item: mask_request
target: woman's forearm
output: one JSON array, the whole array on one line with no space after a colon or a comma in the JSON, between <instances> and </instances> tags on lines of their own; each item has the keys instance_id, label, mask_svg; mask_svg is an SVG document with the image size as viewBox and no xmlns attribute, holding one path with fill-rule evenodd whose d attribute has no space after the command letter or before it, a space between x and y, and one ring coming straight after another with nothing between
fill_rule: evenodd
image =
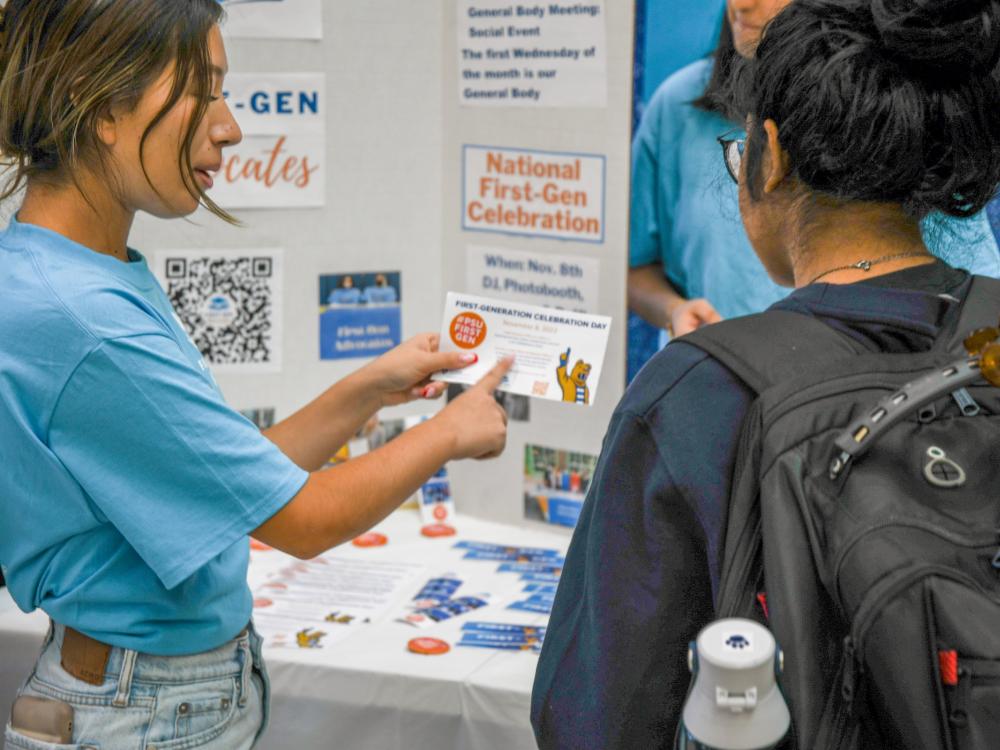
<instances>
[{"instance_id":1,"label":"woman's forearm","mask_svg":"<svg viewBox=\"0 0 1000 750\"><path fill-rule=\"evenodd\" d=\"M347 541L378 523L410 496L455 453L455 436L443 419L432 419L413 428L379 449L325 471L314 472L300 491L283 509L251 534L255 538L297 557L308 559Z\"/></svg>"},{"instance_id":2,"label":"woman's forearm","mask_svg":"<svg viewBox=\"0 0 1000 750\"><path fill-rule=\"evenodd\" d=\"M344 378L297 412L265 431L264 435L279 447L291 460L307 471L317 471L345 444L351 439L364 424L381 406L381 395L369 381L355 373Z\"/></svg>"}]
</instances>

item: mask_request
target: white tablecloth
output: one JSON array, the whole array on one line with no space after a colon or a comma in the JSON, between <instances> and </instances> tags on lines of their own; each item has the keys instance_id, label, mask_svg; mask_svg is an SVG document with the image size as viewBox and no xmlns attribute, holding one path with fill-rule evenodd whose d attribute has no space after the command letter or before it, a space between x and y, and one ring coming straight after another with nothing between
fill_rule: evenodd
<instances>
[{"instance_id":1,"label":"white tablecloth","mask_svg":"<svg viewBox=\"0 0 1000 750\"><path fill-rule=\"evenodd\" d=\"M524 585L515 574L497 573L498 562L462 560L463 551L452 547L460 539L565 550L569 537L555 532L529 530L459 517L454 523L460 534L449 538L427 539L420 535L417 513L399 510L376 529L389 536L389 545L376 548L342 547L335 553L370 559L415 562L425 567L399 605L412 596L428 578L455 571L465 582L459 594L485 591L495 595L488 607L422 630L387 617L375 624L355 626L350 637L317 650L264 649L273 688L270 727L259 746L265 750L323 748L369 750L494 750L529 750L535 747L528 719L530 692L537 656L524 652L506 652L456 646L462 622L472 620L544 625L548 617L505 609ZM0 593L0 716L7 718L16 688L29 672L48 623L43 613L22 614L3 589ZM290 559L274 551L253 553L249 580L253 587ZM408 639L425 635L441 638L454 646L445 656L423 656L406 651Z\"/></svg>"}]
</instances>

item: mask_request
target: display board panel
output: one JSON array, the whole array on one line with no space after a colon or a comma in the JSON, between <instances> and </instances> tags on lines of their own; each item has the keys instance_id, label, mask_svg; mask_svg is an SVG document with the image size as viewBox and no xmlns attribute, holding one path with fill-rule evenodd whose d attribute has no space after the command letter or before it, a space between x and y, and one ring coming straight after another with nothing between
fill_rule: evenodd
<instances>
[{"instance_id":1,"label":"display board panel","mask_svg":"<svg viewBox=\"0 0 1000 750\"><path fill-rule=\"evenodd\" d=\"M590 463L569 456L597 456L611 415L624 390L624 356L634 16L633 3L593 2L516 3L505 0L448 0L443 18L443 216L442 221L444 284L448 290L611 316L612 324L599 395L591 408L534 399L528 422L510 422L507 450L497 461L457 464L450 473L459 511L510 523L554 523L569 528L578 510L565 512L536 486L545 472L527 471L525 461L534 446L545 446L554 458L548 476L576 477L589 471ZM580 481L561 493L582 501Z\"/></svg>"}]
</instances>

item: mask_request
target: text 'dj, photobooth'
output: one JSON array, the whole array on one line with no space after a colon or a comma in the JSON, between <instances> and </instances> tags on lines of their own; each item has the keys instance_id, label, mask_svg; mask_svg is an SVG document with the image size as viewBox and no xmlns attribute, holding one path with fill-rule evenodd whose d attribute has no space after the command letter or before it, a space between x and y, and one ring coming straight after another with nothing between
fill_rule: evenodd
<instances>
[{"instance_id":1,"label":"text 'dj, photobooth'","mask_svg":"<svg viewBox=\"0 0 1000 750\"><path fill-rule=\"evenodd\" d=\"M598 243L603 243L605 234L605 181L606 161L604 156L473 145L464 145L463 153L462 229L473 231L482 231Z\"/></svg>"},{"instance_id":2,"label":"text 'dj, photobooth'","mask_svg":"<svg viewBox=\"0 0 1000 750\"><path fill-rule=\"evenodd\" d=\"M228 148L211 197L224 208L264 208L319 207L325 204L325 75L310 73L296 74L233 74L227 77L225 97L243 132L241 144Z\"/></svg>"},{"instance_id":3,"label":"text 'dj, photobooth'","mask_svg":"<svg viewBox=\"0 0 1000 750\"><path fill-rule=\"evenodd\" d=\"M574 256L523 252L502 248L475 246L468 246L466 260L466 291L471 294L486 296L499 296L507 300L529 304L553 307L584 313L597 313L600 265L597 259Z\"/></svg>"}]
</instances>

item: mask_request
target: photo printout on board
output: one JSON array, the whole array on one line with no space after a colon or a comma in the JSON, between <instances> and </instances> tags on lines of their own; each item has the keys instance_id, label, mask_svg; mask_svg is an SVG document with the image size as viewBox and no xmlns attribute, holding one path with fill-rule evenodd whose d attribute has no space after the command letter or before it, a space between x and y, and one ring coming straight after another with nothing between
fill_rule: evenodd
<instances>
[{"instance_id":1,"label":"photo printout on board","mask_svg":"<svg viewBox=\"0 0 1000 750\"><path fill-rule=\"evenodd\" d=\"M402 332L401 307L401 276L399 272L384 271L332 274L322 275L319 280L320 359L327 360L370 357L382 354L401 343Z\"/></svg>"},{"instance_id":2,"label":"photo printout on board","mask_svg":"<svg viewBox=\"0 0 1000 750\"><path fill-rule=\"evenodd\" d=\"M524 477L524 515L526 519L540 521L557 525L574 527L578 519L597 464L597 456L542 446L527 444L525 448Z\"/></svg>"}]
</instances>

